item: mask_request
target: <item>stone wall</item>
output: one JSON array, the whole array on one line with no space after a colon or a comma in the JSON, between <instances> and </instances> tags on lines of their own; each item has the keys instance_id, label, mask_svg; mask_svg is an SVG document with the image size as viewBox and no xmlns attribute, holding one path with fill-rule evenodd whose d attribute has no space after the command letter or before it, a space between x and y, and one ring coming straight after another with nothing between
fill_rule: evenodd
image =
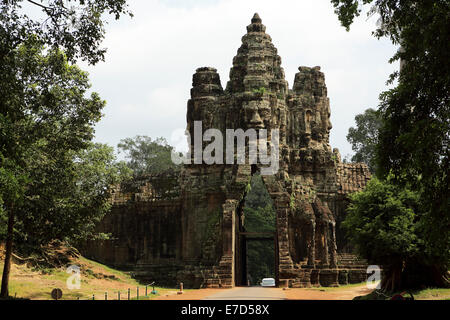
<instances>
[{"instance_id":1,"label":"stone wall","mask_svg":"<svg viewBox=\"0 0 450 320\"><path fill-rule=\"evenodd\" d=\"M339 162L336 169L338 190L337 188L336 200L332 205L336 221L336 232L337 248L339 252L351 253L353 250L352 246L346 240L345 235L345 231L341 228L341 224L345 217L346 213L346 209L349 203L348 194L362 190L370 179L371 175L367 165L362 163L343 163ZM335 152L339 158L340 157L337 148Z\"/></svg>"},{"instance_id":2,"label":"stone wall","mask_svg":"<svg viewBox=\"0 0 450 320\"><path fill-rule=\"evenodd\" d=\"M112 204L111 210L97 226L97 231L111 235L109 240L98 240L88 242L83 250L83 254L88 257L118 268L136 271L151 266L153 270L166 269L169 265L177 268L177 264L181 264L182 254L182 239L178 236L182 233L180 192L179 183L179 174L169 172L161 175L143 177L128 184L117 186L113 189L111 200ZM167 271L161 271L163 275L167 275Z\"/></svg>"}]
</instances>

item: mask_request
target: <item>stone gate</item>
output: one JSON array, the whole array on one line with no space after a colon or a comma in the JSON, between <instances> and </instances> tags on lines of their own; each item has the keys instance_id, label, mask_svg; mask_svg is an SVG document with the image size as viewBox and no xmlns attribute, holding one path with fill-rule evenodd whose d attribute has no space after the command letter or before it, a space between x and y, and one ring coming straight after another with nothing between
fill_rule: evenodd
<instances>
[{"instance_id":1,"label":"stone gate","mask_svg":"<svg viewBox=\"0 0 450 320\"><path fill-rule=\"evenodd\" d=\"M216 69L208 67L199 68L193 76L193 85L187 107L187 130L194 138L194 121L202 121L203 132L214 127L224 133L228 129L267 129L270 143L270 131L279 129L279 169L274 175L263 175L263 181L273 201L276 212L276 231L273 236L276 249L276 279L278 283L287 281L291 286L338 285L343 274L353 273L353 278L363 279L365 270L359 267L339 264L338 253L349 251L338 225L345 214L348 193L360 190L365 186L371 174L365 164L342 164L338 149L332 149L329 143L330 124L330 108L324 76L319 67L300 67L291 90L286 81L280 58L259 16L255 14L242 39L242 44L233 60L229 81L224 90ZM180 281L191 287L230 287L243 284L243 244L246 236L243 221L244 200L252 175L262 169L258 164L201 164L185 164L180 174L170 173L141 178L131 191L123 186L114 191L112 212L98 225L98 230L112 234L112 240L90 242L85 249L86 255L102 262L133 271L137 277L172 285ZM193 151L194 141L193 137L190 142Z\"/></svg>"}]
</instances>

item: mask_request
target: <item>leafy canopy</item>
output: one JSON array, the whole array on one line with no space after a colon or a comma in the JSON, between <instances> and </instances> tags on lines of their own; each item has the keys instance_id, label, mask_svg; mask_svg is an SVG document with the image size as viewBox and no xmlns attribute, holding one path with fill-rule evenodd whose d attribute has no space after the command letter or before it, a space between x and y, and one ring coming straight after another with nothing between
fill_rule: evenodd
<instances>
[{"instance_id":1,"label":"leafy canopy","mask_svg":"<svg viewBox=\"0 0 450 320\"><path fill-rule=\"evenodd\" d=\"M8 92L7 98L18 107L14 111L0 114L3 129L0 138L2 142L0 176L0 195L4 202L3 211L14 211L17 222L15 227L21 240L34 245L45 243L53 239L74 240L88 237L92 234L94 225L108 210L108 188L125 176L130 175L130 170L122 163L116 163L112 148L90 142L93 136L93 125L101 118L101 111L105 104L96 93L85 96L90 86L87 74L74 65L69 64L65 55L57 49L47 50L34 37L30 40L16 50L14 55L15 87L17 91Z\"/></svg>"},{"instance_id":2,"label":"leafy canopy","mask_svg":"<svg viewBox=\"0 0 450 320\"><path fill-rule=\"evenodd\" d=\"M360 255L368 259L369 263L380 264L397 264L418 253L419 241L416 231L417 210L419 198L418 194L390 183L381 181L376 178L372 178L364 190L350 195L351 202L347 210L347 215L342 225L346 229L350 239Z\"/></svg>"},{"instance_id":3,"label":"leafy canopy","mask_svg":"<svg viewBox=\"0 0 450 320\"><path fill-rule=\"evenodd\" d=\"M168 144L166 140L161 137L154 140L150 137L146 136L135 136L137 137L122 139L118 145L119 151L124 152L128 161L128 166L133 170L135 177L146 175L159 174L170 170L173 171L178 171L181 167L172 162L171 157L174 148Z\"/></svg>"},{"instance_id":4,"label":"leafy canopy","mask_svg":"<svg viewBox=\"0 0 450 320\"><path fill-rule=\"evenodd\" d=\"M352 150L356 152L351 159L354 162L363 162L367 164L372 174L375 170L376 166L376 147L378 143L378 133L382 123L381 117L376 110L369 108L363 114L359 114L355 116L356 128L350 127L347 135L347 139L352 145Z\"/></svg>"},{"instance_id":5,"label":"leafy canopy","mask_svg":"<svg viewBox=\"0 0 450 320\"><path fill-rule=\"evenodd\" d=\"M101 110L105 104L96 93L86 96L89 85L87 74L74 65L69 65L80 58L94 64L104 58L105 49L99 47L104 36L104 21L101 14L108 12L118 18L123 14L128 14L125 0L72 0L68 1L54 0L9 0L0 2L0 185L1 221L8 215L6 245L6 255L0 295L7 298L11 255L14 239L14 230L20 230L20 237L28 242L41 242L50 237L84 237L91 232L92 221L101 216L105 202L104 193L97 193L92 189L89 196L73 186L80 185L74 165L74 154L89 147L93 134L93 125L101 118ZM79 205L83 202L85 213L81 213ZM37 15L36 8L42 13ZM75 196L85 196L79 199Z\"/></svg>"},{"instance_id":6,"label":"leafy canopy","mask_svg":"<svg viewBox=\"0 0 450 320\"><path fill-rule=\"evenodd\" d=\"M128 7L125 0L72 0L68 1L56 0L9 0L0 2L0 38L2 39L0 55L1 56L16 48L26 41L29 35L35 35L46 45L50 48L59 48L65 52L69 61L74 62L79 58L94 64L104 59L106 49L100 47L105 34L105 13L113 15L116 20L123 15L133 16Z\"/></svg>"},{"instance_id":7,"label":"leafy canopy","mask_svg":"<svg viewBox=\"0 0 450 320\"><path fill-rule=\"evenodd\" d=\"M83 240L107 236L95 233L95 226L104 216L110 208L110 187L130 177L132 171L122 162L117 162L113 148L104 144L94 143L89 143L87 148L76 151L59 150L57 155L47 154L45 150L37 148L34 159L30 159L31 178L32 183L27 186L26 199L20 209L18 216L20 218L16 226L18 242L33 247L37 247L56 239L75 244Z\"/></svg>"}]
</instances>

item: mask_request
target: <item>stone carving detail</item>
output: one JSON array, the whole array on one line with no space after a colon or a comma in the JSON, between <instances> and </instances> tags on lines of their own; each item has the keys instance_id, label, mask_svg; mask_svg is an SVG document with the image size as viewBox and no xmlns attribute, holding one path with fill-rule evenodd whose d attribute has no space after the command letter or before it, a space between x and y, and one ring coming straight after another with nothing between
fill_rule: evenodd
<instances>
[{"instance_id":1,"label":"stone carving detail","mask_svg":"<svg viewBox=\"0 0 450 320\"><path fill-rule=\"evenodd\" d=\"M299 67L291 90L288 86L279 56L259 16L255 13L233 61L229 80L224 90L216 69L209 67L198 68L193 76L191 97L187 105L187 130L191 136L190 147L194 151L194 121L202 121L203 132L210 128L219 129L225 137L226 129L267 129L269 141L271 130L278 129L280 134L279 171L274 175L263 176L263 180L274 203L276 213L277 281L289 281L291 286L334 285L348 281L348 269L344 272L337 252L340 248L341 233L338 226L345 213L347 193L363 189L370 176L366 164L342 164L338 149L332 150L329 142L330 124L330 108L324 76L319 67ZM113 214L106 217L100 225L102 230L118 235L118 239L107 242L108 249L114 252L107 260L99 248L106 244L90 243L86 251L100 260L134 269L138 276L171 284L181 281L186 285L231 287L237 283L241 267L239 233L242 227L242 206L247 186L253 173L261 169L260 165L238 164L207 164L185 164L179 176L159 177L175 183L177 192L154 193L151 179L133 195L117 192L114 198ZM159 240L151 234L152 230L159 235ZM163 235L162 230L166 230L170 235ZM152 226L143 222L151 220ZM161 197L154 200L157 193ZM132 243L130 237L138 242Z\"/></svg>"}]
</instances>

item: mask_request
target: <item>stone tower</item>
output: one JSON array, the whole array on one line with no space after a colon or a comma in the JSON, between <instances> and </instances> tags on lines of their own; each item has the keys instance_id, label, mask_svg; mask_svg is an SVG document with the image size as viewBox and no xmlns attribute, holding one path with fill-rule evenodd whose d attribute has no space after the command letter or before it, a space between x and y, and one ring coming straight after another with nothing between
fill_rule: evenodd
<instances>
[{"instance_id":1,"label":"stone tower","mask_svg":"<svg viewBox=\"0 0 450 320\"><path fill-rule=\"evenodd\" d=\"M267 144L271 144L271 131L279 131L279 168L273 175L263 175L263 180L273 201L276 212L276 231L273 235L276 249L276 277L278 282L287 281L291 286L338 285L340 271L337 250L346 246L340 244L340 231L335 228L344 215L348 192L362 190L370 176L367 166L360 164L342 164L338 149L332 150L329 143L330 124L330 109L324 75L318 67L300 67L291 90L288 86L277 50L274 46L259 15L255 13L234 59L229 80L224 90L216 69L209 67L198 68L193 76L193 85L187 107L187 130L191 136L190 147L193 152L195 146L195 121L202 121L202 133L209 129L218 129L225 137L227 129L266 129L268 133ZM243 224L243 208L247 187L253 174L263 169L265 165L253 164L208 164L196 158L191 151L193 163L184 165L180 175L162 175L141 180L140 192L126 194L119 190L115 195L113 213L100 224L101 231L115 230L122 242L92 243L88 251L93 257L102 255L101 250L113 250L110 256L99 259L109 263L134 269L143 278L165 278L165 284L180 281L192 286L213 286L228 287L245 284L245 235ZM120 221L129 223L129 230L119 227Z\"/></svg>"}]
</instances>

